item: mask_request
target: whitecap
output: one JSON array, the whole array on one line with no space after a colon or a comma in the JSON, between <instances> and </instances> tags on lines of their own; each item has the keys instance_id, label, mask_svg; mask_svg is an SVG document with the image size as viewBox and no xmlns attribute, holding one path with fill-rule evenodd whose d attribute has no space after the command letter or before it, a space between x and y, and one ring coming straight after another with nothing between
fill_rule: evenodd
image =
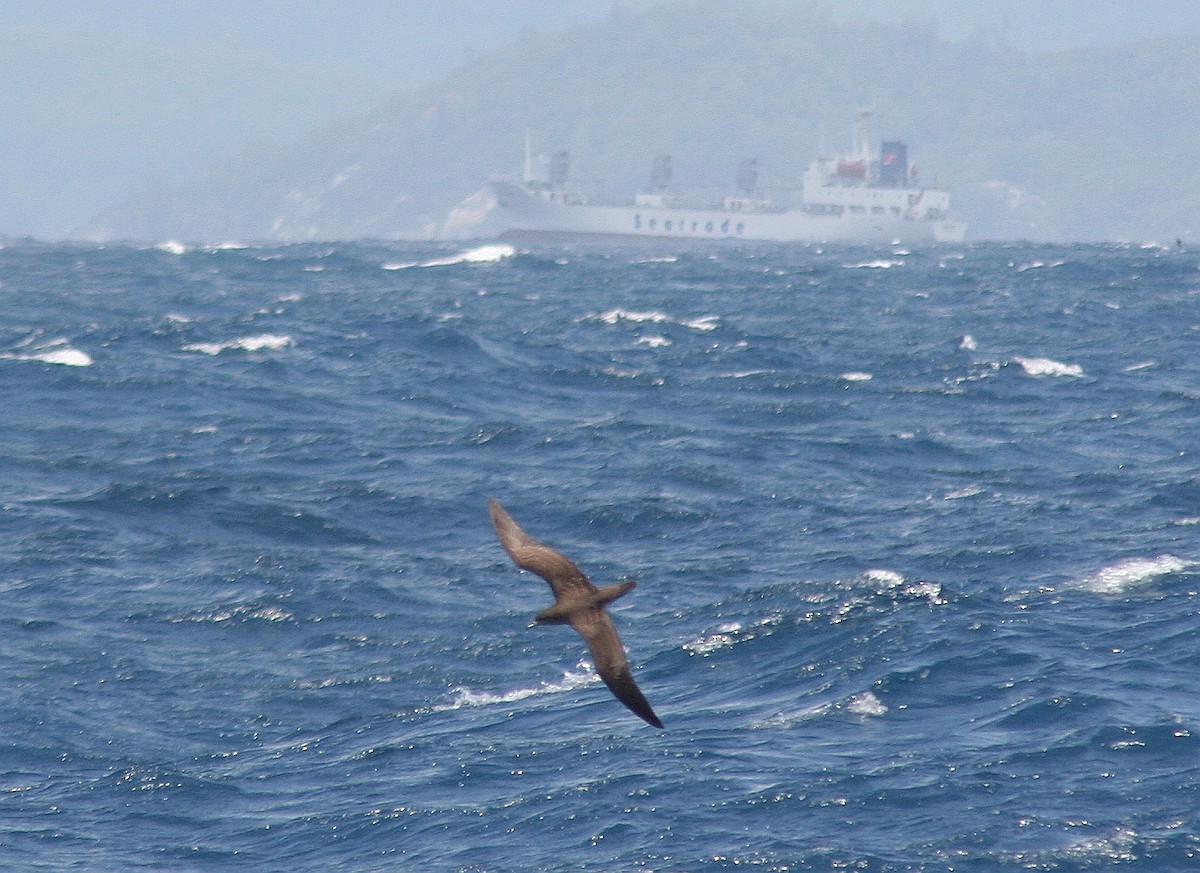
<instances>
[{"instance_id":1,"label":"whitecap","mask_svg":"<svg viewBox=\"0 0 1200 873\"><path fill-rule=\"evenodd\" d=\"M51 350L30 356L30 359L52 364L77 367L84 367L93 365L93 359L86 353L80 350L68 347Z\"/></svg>"},{"instance_id":2,"label":"whitecap","mask_svg":"<svg viewBox=\"0 0 1200 873\"><path fill-rule=\"evenodd\" d=\"M976 485L971 485L946 493L943 498L945 500L955 500L969 498L984 493L984 489Z\"/></svg>"},{"instance_id":3,"label":"whitecap","mask_svg":"<svg viewBox=\"0 0 1200 873\"><path fill-rule=\"evenodd\" d=\"M1137 372L1146 369L1152 368L1156 366L1156 361L1144 361L1142 362L1136 363L1123 368L1123 372Z\"/></svg>"},{"instance_id":4,"label":"whitecap","mask_svg":"<svg viewBox=\"0 0 1200 873\"><path fill-rule=\"evenodd\" d=\"M615 325L623 321L638 323L664 323L672 321L671 317L658 311L642 312L615 308L599 314L592 316L606 324Z\"/></svg>"},{"instance_id":5,"label":"whitecap","mask_svg":"<svg viewBox=\"0 0 1200 873\"><path fill-rule=\"evenodd\" d=\"M732 646L735 641L735 635L743 629L740 622L730 622L719 627L715 633L710 634L699 637L683 645L683 649L694 655L707 655L720 649Z\"/></svg>"},{"instance_id":6,"label":"whitecap","mask_svg":"<svg viewBox=\"0 0 1200 873\"><path fill-rule=\"evenodd\" d=\"M23 353L8 353L0 354L0 359L29 362L37 362L55 365L77 367L85 367L90 366L94 363L90 355L69 345L68 341L64 339L55 339L34 347L32 351ZM20 345L27 346L29 341L27 340Z\"/></svg>"},{"instance_id":7,"label":"whitecap","mask_svg":"<svg viewBox=\"0 0 1200 873\"><path fill-rule=\"evenodd\" d=\"M960 341L959 346L961 350L973 351L977 349L977 341L969 334L964 334Z\"/></svg>"},{"instance_id":8,"label":"whitecap","mask_svg":"<svg viewBox=\"0 0 1200 873\"><path fill-rule=\"evenodd\" d=\"M803 722L825 717L838 712L842 712L869 717L881 717L888 712L888 708L872 691L866 691L839 702L823 702L780 713L770 718L756 722L751 727L755 729L787 729Z\"/></svg>"},{"instance_id":9,"label":"whitecap","mask_svg":"<svg viewBox=\"0 0 1200 873\"><path fill-rule=\"evenodd\" d=\"M889 269L894 267L903 265L905 261L897 259L878 259L874 260L851 264L845 264L844 267L848 269Z\"/></svg>"},{"instance_id":10,"label":"whitecap","mask_svg":"<svg viewBox=\"0 0 1200 873\"><path fill-rule=\"evenodd\" d=\"M706 332L715 330L719 323L720 317L716 315L706 315L692 319L680 320L660 311L641 311L616 308L600 313L594 313L587 316L609 325L615 325L623 322L660 324L665 323L673 323L695 330Z\"/></svg>"},{"instance_id":11,"label":"whitecap","mask_svg":"<svg viewBox=\"0 0 1200 873\"><path fill-rule=\"evenodd\" d=\"M195 343L182 346L183 350L197 352L214 356L228 350L237 350L250 352L263 351L277 351L294 344L291 337L285 335L263 334L238 338L222 343Z\"/></svg>"},{"instance_id":12,"label":"whitecap","mask_svg":"<svg viewBox=\"0 0 1200 873\"><path fill-rule=\"evenodd\" d=\"M507 258L515 256L516 250L513 246L506 244L488 244L447 257L418 262L391 262L381 265L382 270L400 270L415 267L424 268L465 264L497 263Z\"/></svg>"},{"instance_id":13,"label":"whitecap","mask_svg":"<svg viewBox=\"0 0 1200 873\"><path fill-rule=\"evenodd\" d=\"M669 346L673 343L668 338L660 336L646 336L638 338L637 343L640 345L645 345L651 348L657 348Z\"/></svg>"},{"instance_id":14,"label":"whitecap","mask_svg":"<svg viewBox=\"0 0 1200 873\"><path fill-rule=\"evenodd\" d=\"M839 378L848 382L862 382L871 381L873 378L873 374L865 372L851 371L840 375Z\"/></svg>"},{"instance_id":15,"label":"whitecap","mask_svg":"<svg viewBox=\"0 0 1200 873\"><path fill-rule=\"evenodd\" d=\"M1079 365L1064 363L1047 358L1029 358L1014 356L1014 361L1020 365L1026 374L1035 377L1048 376L1059 377L1063 376L1072 377L1082 377L1085 373Z\"/></svg>"},{"instance_id":16,"label":"whitecap","mask_svg":"<svg viewBox=\"0 0 1200 873\"><path fill-rule=\"evenodd\" d=\"M1190 566L1190 563L1172 555L1163 555L1153 558L1130 558L1104 568L1089 576L1078 581L1078 586L1086 590L1103 594L1120 594L1132 588L1152 582L1162 576L1183 571Z\"/></svg>"},{"instance_id":17,"label":"whitecap","mask_svg":"<svg viewBox=\"0 0 1200 873\"><path fill-rule=\"evenodd\" d=\"M695 319L679 322L684 326L692 329L706 332L715 330L720 320L719 316L713 315L707 315Z\"/></svg>"},{"instance_id":18,"label":"whitecap","mask_svg":"<svg viewBox=\"0 0 1200 873\"><path fill-rule=\"evenodd\" d=\"M894 571L883 569L869 569L863 574L863 578L867 581L881 586L887 588L894 588L904 583L905 577L901 574Z\"/></svg>"},{"instance_id":19,"label":"whitecap","mask_svg":"<svg viewBox=\"0 0 1200 873\"><path fill-rule=\"evenodd\" d=\"M722 378L743 379L756 376L770 375L773 371L765 369L758 369L754 370L736 371L730 373L722 374Z\"/></svg>"},{"instance_id":20,"label":"whitecap","mask_svg":"<svg viewBox=\"0 0 1200 873\"><path fill-rule=\"evenodd\" d=\"M858 715L880 717L888 713L888 708L871 690L850 697L845 706L846 711Z\"/></svg>"},{"instance_id":21,"label":"whitecap","mask_svg":"<svg viewBox=\"0 0 1200 873\"><path fill-rule=\"evenodd\" d=\"M595 683L600 679L588 663L581 661L577 666L575 671L564 671L562 678L557 682L544 682L532 687L519 688L501 692L477 691L461 686L453 688L454 698L451 702L432 706L433 711L445 711L463 708L512 703L533 697L569 691Z\"/></svg>"},{"instance_id":22,"label":"whitecap","mask_svg":"<svg viewBox=\"0 0 1200 873\"><path fill-rule=\"evenodd\" d=\"M167 240L156 245L154 249L173 255L182 255L187 253L190 249L184 244L175 240Z\"/></svg>"},{"instance_id":23,"label":"whitecap","mask_svg":"<svg viewBox=\"0 0 1200 873\"><path fill-rule=\"evenodd\" d=\"M1061 260L1054 261L1048 263L1043 261L1037 260L1016 267L1016 272L1024 272L1029 270L1055 267L1062 266L1065 262Z\"/></svg>"}]
</instances>

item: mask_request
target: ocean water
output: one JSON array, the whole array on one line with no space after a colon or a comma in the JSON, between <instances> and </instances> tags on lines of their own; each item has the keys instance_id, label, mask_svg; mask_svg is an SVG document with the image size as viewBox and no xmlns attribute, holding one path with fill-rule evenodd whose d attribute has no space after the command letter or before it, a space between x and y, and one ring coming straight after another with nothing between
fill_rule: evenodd
<instances>
[{"instance_id":1,"label":"ocean water","mask_svg":"<svg viewBox=\"0 0 1200 873\"><path fill-rule=\"evenodd\" d=\"M11 242L0 250L0 868L26 871L995 870L1200 870L1200 254L1155 246L707 247L665 241L635 245L88 246ZM655 731L620 705L592 672L582 640L566 627L527 627L551 597L543 581L514 567L497 544L485 508L496 496L530 533L568 553L599 583L640 582L612 611L640 685L667 727Z\"/></svg>"}]
</instances>

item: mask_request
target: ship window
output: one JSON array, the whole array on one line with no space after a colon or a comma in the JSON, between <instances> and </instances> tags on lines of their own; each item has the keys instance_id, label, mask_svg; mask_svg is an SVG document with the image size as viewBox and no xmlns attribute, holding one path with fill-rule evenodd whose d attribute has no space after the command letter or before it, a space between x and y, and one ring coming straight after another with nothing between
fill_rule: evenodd
<instances>
[{"instance_id":1,"label":"ship window","mask_svg":"<svg viewBox=\"0 0 1200 873\"><path fill-rule=\"evenodd\" d=\"M634 229L636 230L641 228L642 224L641 214L635 214L634 219Z\"/></svg>"},{"instance_id":2,"label":"ship window","mask_svg":"<svg viewBox=\"0 0 1200 873\"><path fill-rule=\"evenodd\" d=\"M900 207L892 206L891 211L892 215L896 216L900 216Z\"/></svg>"},{"instance_id":3,"label":"ship window","mask_svg":"<svg viewBox=\"0 0 1200 873\"><path fill-rule=\"evenodd\" d=\"M864 214L866 210L864 206L857 205L853 205L849 207L852 214Z\"/></svg>"},{"instance_id":4,"label":"ship window","mask_svg":"<svg viewBox=\"0 0 1200 873\"><path fill-rule=\"evenodd\" d=\"M727 234L729 231L729 222L730 221L726 220L722 222L721 228L721 232Z\"/></svg>"},{"instance_id":5,"label":"ship window","mask_svg":"<svg viewBox=\"0 0 1200 873\"><path fill-rule=\"evenodd\" d=\"M739 235L744 233L744 222L739 222L736 226L736 231Z\"/></svg>"},{"instance_id":6,"label":"ship window","mask_svg":"<svg viewBox=\"0 0 1200 873\"><path fill-rule=\"evenodd\" d=\"M664 223L664 231L671 231L673 226L672 220L666 220Z\"/></svg>"},{"instance_id":7,"label":"ship window","mask_svg":"<svg viewBox=\"0 0 1200 873\"><path fill-rule=\"evenodd\" d=\"M693 233L697 231L698 226L698 222L697 221L693 221L691 225L691 230Z\"/></svg>"},{"instance_id":8,"label":"ship window","mask_svg":"<svg viewBox=\"0 0 1200 873\"><path fill-rule=\"evenodd\" d=\"M705 229L707 233L712 233L714 229L713 221L708 221L706 224Z\"/></svg>"},{"instance_id":9,"label":"ship window","mask_svg":"<svg viewBox=\"0 0 1200 873\"><path fill-rule=\"evenodd\" d=\"M651 218L649 221L649 229L654 230L657 226L657 219Z\"/></svg>"},{"instance_id":10,"label":"ship window","mask_svg":"<svg viewBox=\"0 0 1200 873\"><path fill-rule=\"evenodd\" d=\"M883 207L879 206L873 206L871 209L872 214L884 214L885 211Z\"/></svg>"}]
</instances>

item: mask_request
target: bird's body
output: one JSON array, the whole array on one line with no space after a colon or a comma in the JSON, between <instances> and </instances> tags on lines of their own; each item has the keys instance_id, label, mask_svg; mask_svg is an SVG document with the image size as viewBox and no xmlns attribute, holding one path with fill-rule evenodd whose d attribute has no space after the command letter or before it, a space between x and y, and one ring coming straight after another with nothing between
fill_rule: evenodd
<instances>
[{"instance_id":1,"label":"bird's body","mask_svg":"<svg viewBox=\"0 0 1200 873\"><path fill-rule=\"evenodd\" d=\"M664 727L633 679L623 647L615 628L604 607L633 588L637 582L627 582L598 589L575 564L559 552L535 540L523 531L496 500L489 500L489 512L500 543L517 566L540 576L548 582L556 602L536 616L536 623L559 623L571 625L587 642L598 674L618 699L637 715L656 727Z\"/></svg>"}]
</instances>

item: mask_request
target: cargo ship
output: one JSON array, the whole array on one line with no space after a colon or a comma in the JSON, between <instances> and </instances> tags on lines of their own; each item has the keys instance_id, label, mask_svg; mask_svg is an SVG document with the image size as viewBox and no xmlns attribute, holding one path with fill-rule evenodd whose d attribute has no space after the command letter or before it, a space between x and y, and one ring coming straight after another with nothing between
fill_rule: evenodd
<instances>
[{"instance_id":1,"label":"cargo ship","mask_svg":"<svg viewBox=\"0 0 1200 873\"><path fill-rule=\"evenodd\" d=\"M943 187L918 184L916 168L909 162L906 142L886 141L873 149L868 132L869 112L860 112L850 152L818 156L805 170L800 204L793 208L777 207L758 187L758 162L752 158L739 166L737 190L714 206L689 205L672 187L672 164L669 155L655 158L648 189L637 194L631 204L596 203L569 183L570 155L561 151L540 162L533 159L527 137L523 178L519 182L498 180L491 182L499 219L508 236L546 236L553 235L701 239L734 239L789 242L903 243L962 241L967 225L951 216L949 192Z\"/></svg>"}]
</instances>

